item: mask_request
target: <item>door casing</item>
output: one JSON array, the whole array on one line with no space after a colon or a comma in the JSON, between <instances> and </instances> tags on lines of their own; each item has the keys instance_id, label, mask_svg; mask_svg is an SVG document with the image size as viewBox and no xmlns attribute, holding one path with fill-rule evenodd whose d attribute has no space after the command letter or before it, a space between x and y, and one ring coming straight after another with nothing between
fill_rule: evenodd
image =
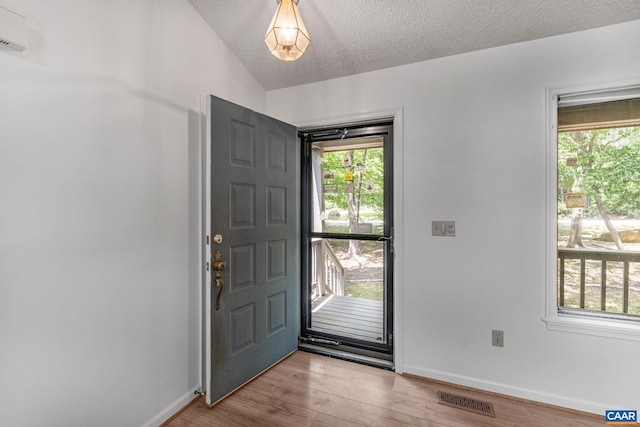
<instances>
[{"instance_id":1,"label":"door casing","mask_svg":"<svg viewBox=\"0 0 640 427\"><path fill-rule=\"evenodd\" d=\"M365 355L385 360L383 366L390 368L394 365L387 362L393 360L393 328L393 317L389 316L389 309L393 313L393 237L393 162L393 128L391 118L382 120L363 123L299 130L298 133L301 145L301 213L301 261L301 336L312 342L319 342L322 347L326 346L342 352ZM309 249L310 237L365 240L371 241L390 240L384 244L385 257L384 280L385 299L384 310L384 342L374 342L361 340L350 337L331 334L313 329L311 324L310 301L310 253ZM385 177L384 182L384 231L382 236L352 233L324 233L314 230L310 203L312 198L310 180L315 163L310 152L312 141L319 144L340 140L347 145L346 141L378 136L384 140ZM338 339L339 344L329 344ZM323 352L332 352L322 348ZM344 129L344 135L340 134Z\"/></svg>"}]
</instances>

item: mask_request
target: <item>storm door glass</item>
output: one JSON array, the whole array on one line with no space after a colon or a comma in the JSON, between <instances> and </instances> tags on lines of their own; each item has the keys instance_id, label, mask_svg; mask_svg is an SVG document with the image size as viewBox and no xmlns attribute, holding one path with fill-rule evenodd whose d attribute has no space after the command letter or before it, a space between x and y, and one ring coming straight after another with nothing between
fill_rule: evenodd
<instances>
[{"instance_id":1,"label":"storm door glass","mask_svg":"<svg viewBox=\"0 0 640 427\"><path fill-rule=\"evenodd\" d=\"M308 191L307 204L304 208L308 230L303 244L307 249L306 289L303 293L304 335L315 339L391 353L392 294L391 277L392 237L390 149L391 125L374 127L337 129L333 133L325 131L315 134L307 134L303 141L306 154L305 186Z\"/></svg>"}]
</instances>

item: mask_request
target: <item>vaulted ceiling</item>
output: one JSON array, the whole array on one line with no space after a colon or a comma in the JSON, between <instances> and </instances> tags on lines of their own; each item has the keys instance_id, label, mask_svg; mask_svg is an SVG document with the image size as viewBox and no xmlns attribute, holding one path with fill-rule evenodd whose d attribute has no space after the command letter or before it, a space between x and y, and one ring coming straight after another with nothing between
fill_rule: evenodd
<instances>
[{"instance_id":1,"label":"vaulted ceiling","mask_svg":"<svg viewBox=\"0 0 640 427\"><path fill-rule=\"evenodd\" d=\"M265 33L277 6L277 0L188 0L266 90L271 90L407 64L446 56L584 30L640 19L640 0L299 0L298 6L311 38L311 44L304 55L296 62L281 62L269 53L263 41Z\"/></svg>"}]
</instances>

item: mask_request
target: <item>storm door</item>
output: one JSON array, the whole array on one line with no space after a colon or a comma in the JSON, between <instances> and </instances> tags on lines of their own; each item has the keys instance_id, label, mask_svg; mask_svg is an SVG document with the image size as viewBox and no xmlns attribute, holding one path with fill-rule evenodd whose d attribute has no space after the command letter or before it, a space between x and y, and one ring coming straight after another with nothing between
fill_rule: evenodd
<instances>
[{"instance_id":1,"label":"storm door","mask_svg":"<svg viewBox=\"0 0 640 427\"><path fill-rule=\"evenodd\" d=\"M209 193L207 251L209 255L207 277L206 366L207 404L215 403L296 349L298 341L299 260L299 144L295 127L215 97L210 97L208 189Z\"/></svg>"},{"instance_id":2,"label":"storm door","mask_svg":"<svg viewBox=\"0 0 640 427\"><path fill-rule=\"evenodd\" d=\"M392 360L393 346L393 270L392 123L386 122L329 129L305 130L299 134L303 143L302 202L303 219L302 254L302 319L301 346L309 345L322 347L323 351L333 349L343 352L381 356L387 360Z\"/></svg>"}]
</instances>

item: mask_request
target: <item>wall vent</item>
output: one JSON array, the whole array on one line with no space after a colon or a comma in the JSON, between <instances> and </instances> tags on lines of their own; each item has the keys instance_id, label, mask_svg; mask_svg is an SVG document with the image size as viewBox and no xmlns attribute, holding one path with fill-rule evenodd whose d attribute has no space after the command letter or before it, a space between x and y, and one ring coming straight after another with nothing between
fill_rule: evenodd
<instances>
[{"instance_id":1,"label":"wall vent","mask_svg":"<svg viewBox=\"0 0 640 427\"><path fill-rule=\"evenodd\" d=\"M453 407L470 411L479 414L495 417L495 412L492 403L487 402L450 393L437 391L438 403Z\"/></svg>"}]
</instances>

